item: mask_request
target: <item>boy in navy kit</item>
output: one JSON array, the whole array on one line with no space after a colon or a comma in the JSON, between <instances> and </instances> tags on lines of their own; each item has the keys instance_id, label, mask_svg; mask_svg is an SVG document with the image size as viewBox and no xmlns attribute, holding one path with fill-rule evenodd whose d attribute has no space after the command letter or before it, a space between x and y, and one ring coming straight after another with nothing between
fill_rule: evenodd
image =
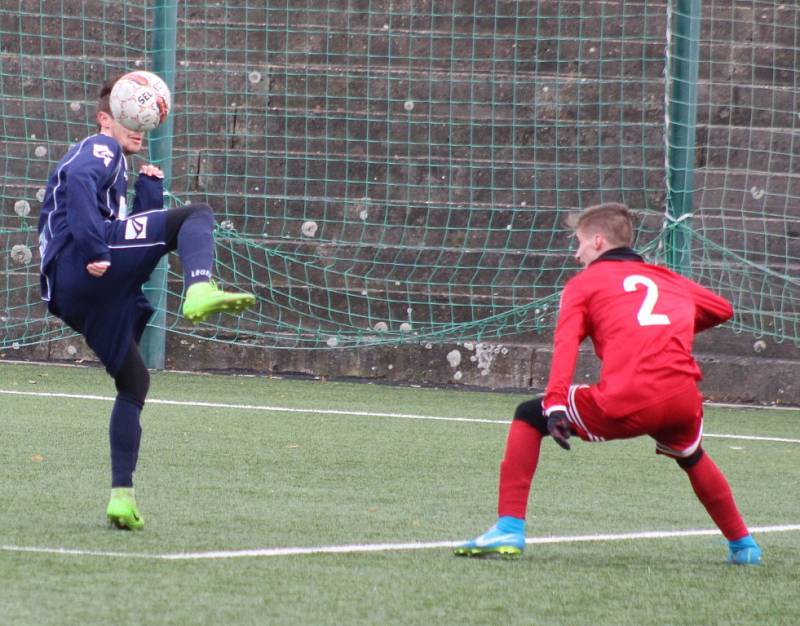
<instances>
[{"instance_id":1,"label":"boy in navy kit","mask_svg":"<svg viewBox=\"0 0 800 626\"><path fill-rule=\"evenodd\" d=\"M114 80L104 83L98 98L96 116L99 131L71 147L50 176L38 224L41 261L41 291L50 311L83 336L114 379L117 393L110 420L109 431L112 480L107 516L116 527L133 530L143 528L144 521L136 506L133 485L141 435L140 416L149 387L149 375L137 345L154 310L141 291L160 258L177 249L183 267L185 295L182 307L183 316L195 323L218 311L238 312L255 304L255 297L248 293L229 293L218 289L212 280L214 219L210 206L198 203L170 210L163 209L163 172L153 164L141 166L135 186L135 198L129 212L126 197L129 174L127 156L141 151L144 133L125 128L113 118L108 102Z\"/></svg>"},{"instance_id":2,"label":"boy in navy kit","mask_svg":"<svg viewBox=\"0 0 800 626\"><path fill-rule=\"evenodd\" d=\"M657 453L673 458L685 472L696 495L729 542L728 563L754 565L761 563L761 550L750 535L738 511L727 480L702 447L702 397L696 386L702 375L691 354L694 334L724 322L734 314L728 301L666 268L651 265L630 248L633 240L632 218L625 204L609 203L588 208L570 222L578 239L577 260L586 268L567 282L563 291L554 340L552 365L544 397L522 403L517 408L508 435L504 458L500 465L498 521L488 532L454 549L458 556L485 556L494 554L509 558L520 557L525 545L525 516L532 479L537 468L542 438L550 434L563 449L570 450L569 437L575 435L586 441L598 442L647 435L655 440ZM571 385L580 344L588 336L602 362L600 379L595 385Z\"/></svg>"}]
</instances>

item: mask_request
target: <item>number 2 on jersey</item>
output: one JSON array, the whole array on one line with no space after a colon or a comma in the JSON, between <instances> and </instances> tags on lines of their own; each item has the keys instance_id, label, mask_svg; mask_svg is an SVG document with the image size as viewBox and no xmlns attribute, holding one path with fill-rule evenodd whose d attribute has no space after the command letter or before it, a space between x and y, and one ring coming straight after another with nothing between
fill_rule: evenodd
<instances>
[{"instance_id":1,"label":"number 2 on jersey","mask_svg":"<svg viewBox=\"0 0 800 626\"><path fill-rule=\"evenodd\" d=\"M653 280L645 276L639 275L630 275L625 278L623 282L623 287L626 292L630 292L637 291L637 285L643 285L646 289L645 297L639 309L637 316L638 321L641 326L668 325L671 323L667 315L653 313L658 297L658 286Z\"/></svg>"}]
</instances>

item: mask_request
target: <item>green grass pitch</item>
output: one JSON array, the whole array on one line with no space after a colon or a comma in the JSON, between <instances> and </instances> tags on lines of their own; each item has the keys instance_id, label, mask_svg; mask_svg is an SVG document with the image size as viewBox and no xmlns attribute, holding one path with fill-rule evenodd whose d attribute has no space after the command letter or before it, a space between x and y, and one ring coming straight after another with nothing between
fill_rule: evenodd
<instances>
[{"instance_id":1,"label":"green grass pitch","mask_svg":"<svg viewBox=\"0 0 800 626\"><path fill-rule=\"evenodd\" d=\"M531 544L517 562L455 558L448 547L366 551L381 544L455 542L483 532L495 519L497 472L511 413L523 395L246 377L153 373L150 398L173 403L148 403L142 418L144 433L137 476L137 497L147 525L142 533L112 531L103 519L109 482L107 431L113 384L100 369L0 363L0 591L0 624L558 624L569 625L800 624L797 581L800 568L800 530L754 533L764 549L765 564L755 569L725 566L726 547L721 535ZM652 442L643 439L605 444L576 443L570 453L545 440L529 508L528 537L560 537L713 528L681 471L669 460L654 454ZM800 412L707 408L705 446L728 477L749 526L800 525ZM268 548L353 546L342 553L269 555ZM227 552L219 558L170 558L191 552L205 557L211 551ZM414 416L471 418L475 421L419 419ZM719 436L760 436L764 441Z\"/></svg>"}]
</instances>

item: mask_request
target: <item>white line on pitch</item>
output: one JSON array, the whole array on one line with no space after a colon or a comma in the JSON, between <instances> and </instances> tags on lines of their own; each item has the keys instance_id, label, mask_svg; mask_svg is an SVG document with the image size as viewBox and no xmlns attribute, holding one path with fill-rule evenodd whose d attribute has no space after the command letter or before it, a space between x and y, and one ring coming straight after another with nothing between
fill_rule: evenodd
<instances>
[{"instance_id":1,"label":"white line on pitch","mask_svg":"<svg viewBox=\"0 0 800 626\"><path fill-rule=\"evenodd\" d=\"M796 411L800 410L799 406L787 406L729 403L708 401L703 403L708 406L723 408L782 411ZM85 370L92 369L91 365L72 363L49 362L43 361L33 361L17 359L1 359L0 365L6 364L36 367L42 366L68 368ZM162 373L166 375L180 375L200 377L209 375L208 374L196 371L174 370L164 370ZM250 379L259 377L254 374L229 374L226 376L246 378Z\"/></svg>"},{"instance_id":2,"label":"white line on pitch","mask_svg":"<svg viewBox=\"0 0 800 626\"><path fill-rule=\"evenodd\" d=\"M319 554L348 554L393 551L408 551L455 547L463 541L417 542L373 544L353 544L306 547L296 547L168 553L145 553L123 552L4 545L0 546L0 551L78 556L119 557L175 561L180 560L213 560L255 557L293 556ZM526 537L526 544L531 545L590 542L597 542L706 536L720 535L718 529L693 529L672 531L649 531L568 536ZM751 527L750 532L759 534L796 531L800 530L800 524L790 525Z\"/></svg>"},{"instance_id":3,"label":"white line on pitch","mask_svg":"<svg viewBox=\"0 0 800 626\"><path fill-rule=\"evenodd\" d=\"M478 418L436 416L400 413L391 413L345 410L309 408L296 408L262 405L203 402L154 399L148 399L146 403L163 405L260 411L271 412L304 413L366 417L380 417L437 421L480 423L508 425L509 420L497 420ZM26 396L73 399L113 402L114 397L85 394L42 392L32 392L0 389L0 394ZM704 433L703 437L790 443L800 443L800 439L760 436Z\"/></svg>"},{"instance_id":4,"label":"white line on pitch","mask_svg":"<svg viewBox=\"0 0 800 626\"><path fill-rule=\"evenodd\" d=\"M786 411L796 411L800 410L800 407L796 406L759 405L755 404L741 404L710 401L704 403L705 405L716 408L744 409L751 410L757 410Z\"/></svg>"},{"instance_id":5,"label":"white line on pitch","mask_svg":"<svg viewBox=\"0 0 800 626\"><path fill-rule=\"evenodd\" d=\"M726 434L719 434L703 433L703 437L718 438L724 438L745 440L777 442L796 443L800 443L800 439L785 438L761 436L740 435Z\"/></svg>"},{"instance_id":6,"label":"white line on pitch","mask_svg":"<svg viewBox=\"0 0 800 626\"><path fill-rule=\"evenodd\" d=\"M313 413L317 414L372 417L382 417L427 420L501 424L508 424L508 421L476 418L470 418L435 416L399 413L388 413L361 411L311 408L293 408L276 406L186 401L153 399L147 398L147 404L155 404L177 406L182 406L277 412L300 413ZM56 393L42 392L30 392L0 389L0 394L76 399L114 402L114 397L81 394Z\"/></svg>"}]
</instances>

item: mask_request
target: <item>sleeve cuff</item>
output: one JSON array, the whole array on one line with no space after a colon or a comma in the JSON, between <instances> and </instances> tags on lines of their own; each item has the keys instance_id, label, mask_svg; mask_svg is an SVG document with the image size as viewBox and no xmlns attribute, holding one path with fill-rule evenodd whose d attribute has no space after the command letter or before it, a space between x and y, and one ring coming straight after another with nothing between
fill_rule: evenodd
<instances>
[{"instance_id":1,"label":"sleeve cuff","mask_svg":"<svg viewBox=\"0 0 800 626\"><path fill-rule=\"evenodd\" d=\"M554 405L544 409L545 416L549 417L553 412L558 411L567 412L567 406L563 405Z\"/></svg>"}]
</instances>

